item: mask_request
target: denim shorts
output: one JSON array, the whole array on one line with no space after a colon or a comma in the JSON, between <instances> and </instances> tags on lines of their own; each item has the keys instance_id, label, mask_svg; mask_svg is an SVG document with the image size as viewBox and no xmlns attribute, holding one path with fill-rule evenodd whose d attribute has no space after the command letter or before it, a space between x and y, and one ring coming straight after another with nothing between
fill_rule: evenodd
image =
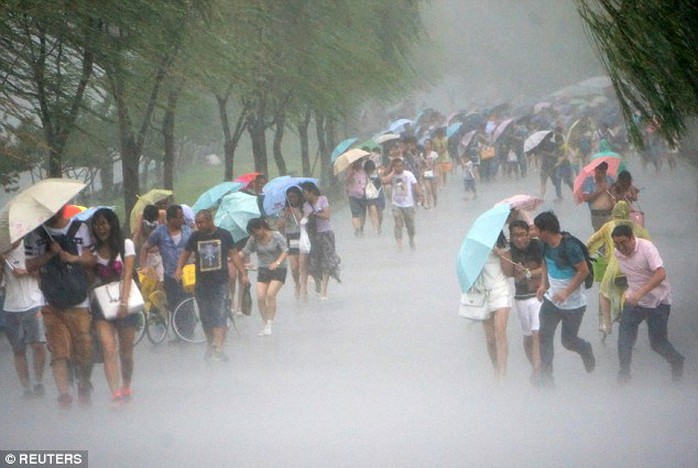
<instances>
[{"instance_id":1,"label":"denim shorts","mask_svg":"<svg viewBox=\"0 0 698 468\"><path fill-rule=\"evenodd\" d=\"M349 204L351 213L354 218L362 216L365 214L366 206L366 201L364 198L360 198L349 196Z\"/></svg>"},{"instance_id":2,"label":"denim shorts","mask_svg":"<svg viewBox=\"0 0 698 468\"><path fill-rule=\"evenodd\" d=\"M40 306L23 312L5 312L5 333L15 353L23 352L26 348L26 344L37 343L45 343L45 331Z\"/></svg>"}]
</instances>

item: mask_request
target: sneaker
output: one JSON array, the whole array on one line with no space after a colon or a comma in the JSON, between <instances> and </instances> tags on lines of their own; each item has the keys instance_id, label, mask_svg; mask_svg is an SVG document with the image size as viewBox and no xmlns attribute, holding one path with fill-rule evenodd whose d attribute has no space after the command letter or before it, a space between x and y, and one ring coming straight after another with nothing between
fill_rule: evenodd
<instances>
[{"instance_id":1,"label":"sneaker","mask_svg":"<svg viewBox=\"0 0 698 468\"><path fill-rule=\"evenodd\" d=\"M86 386L78 385L78 392L77 390L78 398L78 403L82 406L91 406L91 401L92 385L88 383Z\"/></svg>"},{"instance_id":2,"label":"sneaker","mask_svg":"<svg viewBox=\"0 0 698 468\"><path fill-rule=\"evenodd\" d=\"M265 336L270 336L272 333L272 328L271 324L267 324L262 331L258 333L258 336L262 337Z\"/></svg>"},{"instance_id":3,"label":"sneaker","mask_svg":"<svg viewBox=\"0 0 698 468\"><path fill-rule=\"evenodd\" d=\"M64 393L59 396L57 400L59 405L59 408L64 409L69 409L72 407L73 399L71 395L67 393Z\"/></svg>"},{"instance_id":4,"label":"sneaker","mask_svg":"<svg viewBox=\"0 0 698 468\"><path fill-rule=\"evenodd\" d=\"M38 383L34 385L33 390L34 396L38 398L43 398L45 395L45 389L43 385L44 384Z\"/></svg>"},{"instance_id":5,"label":"sneaker","mask_svg":"<svg viewBox=\"0 0 698 468\"><path fill-rule=\"evenodd\" d=\"M581 355L584 365L584 367L587 373L590 373L594 371L596 362L591 345L589 345L588 352L584 353Z\"/></svg>"},{"instance_id":6,"label":"sneaker","mask_svg":"<svg viewBox=\"0 0 698 468\"><path fill-rule=\"evenodd\" d=\"M682 380L684 371L684 364L685 358L681 357L680 359L671 364L672 378L673 382L679 382Z\"/></svg>"}]
</instances>

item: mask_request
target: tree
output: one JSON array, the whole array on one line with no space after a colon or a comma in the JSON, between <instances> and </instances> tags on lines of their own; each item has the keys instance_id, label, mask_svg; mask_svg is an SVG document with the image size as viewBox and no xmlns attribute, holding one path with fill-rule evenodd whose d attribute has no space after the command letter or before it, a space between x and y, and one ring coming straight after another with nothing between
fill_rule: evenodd
<instances>
[{"instance_id":1,"label":"tree","mask_svg":"<svg viewBox=\"0 0 698 468\"><path fill-rule=\"evenodd\" d=\"M646 122L659 122L658 130L670 144L674 145L686 130L686 118L698 114L698 32L697 28L698 6L695 2L664 2L652 0L575 0L579 12L588 28L589 33L610 76L632 138L638 146L642 146L642 137L636 113Z\"/></svg>"}]
</instances>

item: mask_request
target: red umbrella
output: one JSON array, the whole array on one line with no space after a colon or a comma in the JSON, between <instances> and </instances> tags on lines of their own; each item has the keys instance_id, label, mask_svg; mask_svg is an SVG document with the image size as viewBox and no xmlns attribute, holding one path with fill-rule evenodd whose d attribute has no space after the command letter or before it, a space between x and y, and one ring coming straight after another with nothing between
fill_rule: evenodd
<instances>
[{"instance_id":1,"label":"red umbrella","mask_svg":"<svg viewBox=\"0 0 698 468\"><path fill-rule=\"evenodd\" d=\"M253 172L245 174L244 174L234 179L234 182L238 182L243 183L246 188L251 182L255 180L257 176L261 175L263 173L257 172Z\"/></svg>"},{"instance_id":2,"label":"red umbrella","mask_svg":"<svg viewBox=\"0 0 698 468\"><path fill-rule=\"evenodd\" d=\"M606 162L608 166L607 175L615 176L618 173L619 167L622 161L620 158L611 156L605 156L594 159L587 165L582 168L575 180L573 188L573 194L577 203L580 204L583 202L582 191L582 187L586 179L591 176L593 177L596 169L601 163Z\"/></svg>"}]
</instances>

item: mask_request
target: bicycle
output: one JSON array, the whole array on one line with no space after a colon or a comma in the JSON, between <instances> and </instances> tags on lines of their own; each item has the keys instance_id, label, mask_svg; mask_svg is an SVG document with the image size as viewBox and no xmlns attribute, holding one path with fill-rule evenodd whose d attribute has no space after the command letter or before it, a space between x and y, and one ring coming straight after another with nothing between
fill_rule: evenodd
<instances>
[{"instance_id":1,"label":"bicycle","mask_svg":"<svg viewBox=\"0 0 698 468\"><path fill-rule=\"evenodd\" d=\"M190 343L204 343L207 339L201 322L198 304L195 297L192 296L179 303L172 314L172 327L177 336L183 340ZM194 270L194 265L186 265L183 270L182 283L185 290L190 293L193 293L196 280ZM235 329L237 334L240 334L231 311L230 304L230 298L226 298L226 323L228 330L232 324Z\"/></svg>"},{"instance_id":2,"label":"bicycle","mask_svg":"<svg viewBox=\"0 0 698 468\"><path fill-rule=\"evenodd\" d=\"M147 269L138 272L141 289L141 293L144 298L144 310L139 313L139 326L136 331L136 337L135 344L139 344L145 334L149 340L153 345L157 345L163 342L167 335L169 324L169 313L167 307L166 295L162 289L155 273L152 269Z\"/></svg>"}]
</instances>

